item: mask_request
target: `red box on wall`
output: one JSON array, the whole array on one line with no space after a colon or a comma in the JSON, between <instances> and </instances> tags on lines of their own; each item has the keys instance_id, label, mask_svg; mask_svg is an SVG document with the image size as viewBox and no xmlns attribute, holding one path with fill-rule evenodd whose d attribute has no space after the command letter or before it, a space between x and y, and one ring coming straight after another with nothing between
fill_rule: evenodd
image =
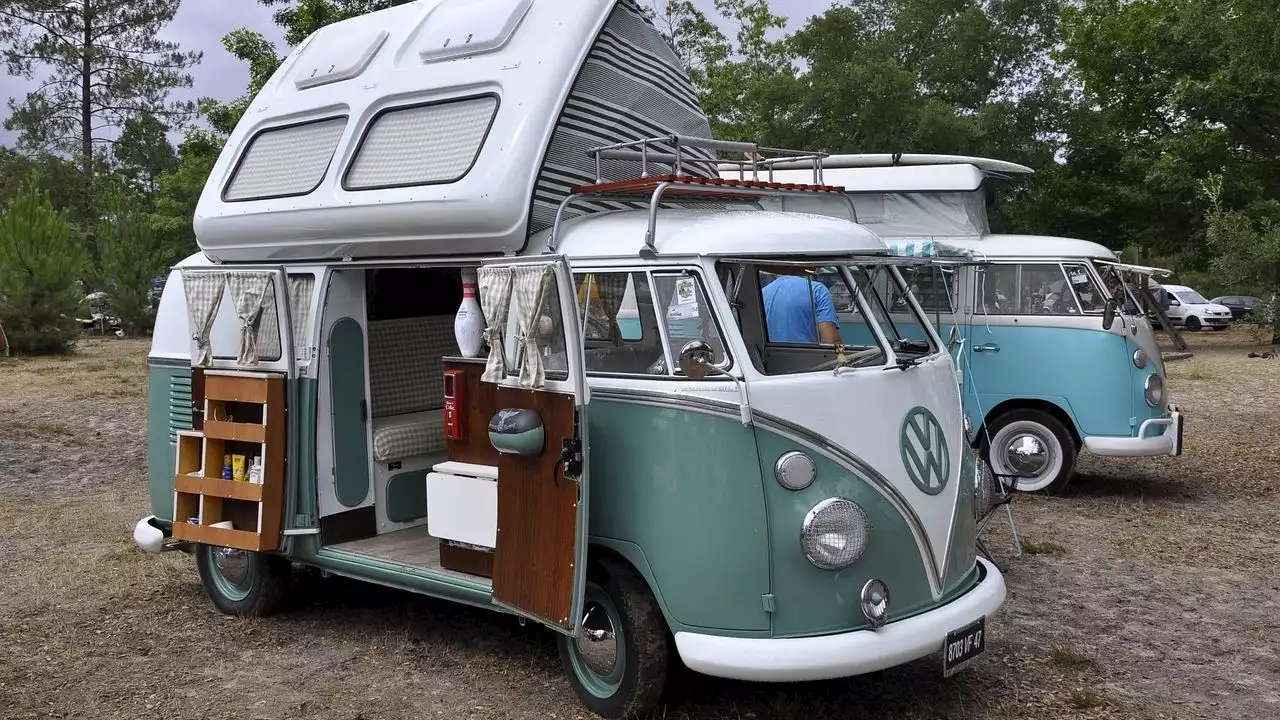
<instances>
[{"instance_id":1,"label":"red box on wall","mask_svg":"<svg viewBox=\"0 0 1280 720\"><path fill-rule=\"evenodd\" d=\"M457 368L443 371L444 379L444 431L446 439L455 441L465 439L466 433L466 414L464 409L465 399L465 372Z\"/></svg>"}]
</instances>

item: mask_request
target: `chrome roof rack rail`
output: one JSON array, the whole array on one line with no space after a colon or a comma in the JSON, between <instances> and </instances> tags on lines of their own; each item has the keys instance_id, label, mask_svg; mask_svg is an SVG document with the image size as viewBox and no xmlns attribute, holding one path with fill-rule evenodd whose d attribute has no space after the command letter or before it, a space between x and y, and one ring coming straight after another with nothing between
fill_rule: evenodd
<instances>
[{"instance_id":1,"label":"chrome roof rack rail","mask_svg":"<svg viewBox=\"0 0 1280 720\"><path fill-rule=\"evenodd\" d=\"M596 180L594 184L574 187L558 206L546 252L553 253L558 249L564 212L575 201L590 199L599 202L648 202L649 222L641 257L656 258L655 235L658 211L665 197L683 204L699 202L756 202L763 197L810 196L839 198L847 208L850 221L857 221L853 201L841 187L823 185L822 161L829 154L821 151L805 151L764 148L755 143L728 141L677 135L673 134L597 147L588 151L595 161ZM782 162L812 164L813 184L773 182L773 166ZM632 179L606 182L603 176L602 160L639 161L641 176ZM720 178L718 169L726 165L739 168L738 180ZM715 152L739 154L746 158L715 158ZM665 166L669 172L653 175L651 165ZM691 167L706 167L705 174L689 174ZM763 170L768 179L760 179Z\"/></svg>"}]
</instances>

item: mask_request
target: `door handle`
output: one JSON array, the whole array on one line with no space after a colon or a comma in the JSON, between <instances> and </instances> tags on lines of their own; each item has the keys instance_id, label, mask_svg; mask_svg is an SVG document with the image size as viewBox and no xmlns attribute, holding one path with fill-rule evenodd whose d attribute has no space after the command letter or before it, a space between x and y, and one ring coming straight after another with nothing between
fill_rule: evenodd
<instances>
[{"instance_id":1,"label":"door handle","mask_svg":"<svg viewBox=\"0 0 1280 720\"><path fill-rule=\"evenodd\" d=\"M985 343L987 344L977 345L973 348L975 352L999 352L1000 348L999 346L993 343Z\"/></svg>"}]
</instances>

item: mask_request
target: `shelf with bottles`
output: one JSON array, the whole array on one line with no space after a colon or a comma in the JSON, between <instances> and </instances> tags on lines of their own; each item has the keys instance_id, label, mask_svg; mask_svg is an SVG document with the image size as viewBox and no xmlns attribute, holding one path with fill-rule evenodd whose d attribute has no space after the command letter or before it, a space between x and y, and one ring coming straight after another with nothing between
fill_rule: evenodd
<instances>
[{"instance_id":1,"label":"shelf with bottles","mask_svg":"<svg viewBox=\"0 0 1280 720\"><path fill-rule=\"evenodd\" d=\"M195 542L251 550L275 550L278 546L283 517L283 503L286 432L284 376L268 373L207 370L204 374L204 421L202 431L179 432L174 487L174 538Z\"/></svg>"}]
</instances>

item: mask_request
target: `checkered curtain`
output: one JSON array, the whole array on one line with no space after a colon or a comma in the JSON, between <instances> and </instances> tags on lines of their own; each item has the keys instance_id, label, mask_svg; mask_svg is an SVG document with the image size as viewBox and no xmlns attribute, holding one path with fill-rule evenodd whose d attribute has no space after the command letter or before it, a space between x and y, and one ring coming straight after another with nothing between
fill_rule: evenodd
<instances>
[{"instance_id":1,"label":"checkered curtain","mask_svg":"<svg viewBox=\"0 0 1280 720\"><path fill-rule=\"evenodd\" d=\"M615 345L621 345L621 333L616 323L616 319L625 295L630 273L597 273L589 276L590 290L589 295L594 294L598 299L603 318L608 324ZM584 303L584 313L589 303Z\"/></svg>"},{"instance_id":2,"label":"checkered curtain","mask_svg":"<svg viewBox=\"0 0 1280 720\"><path fill-rule=\"evenodd\" d=\"M252 366L258 364L258 332L264 309L270 298L269 292L272 288L271 275L263 273L233 272L228 274L227 285L241 326L239 353L236 361L242 365Z\"/></svg>"},{"instance_id":3,"label":"checkered curtain","mask_svg":"<svg viewBox=\"0 0 1280 720\"><path fill-rule=\"evenodd\" d=\"M210 344L210 335L214 320L223 295L226 279L224 273L212 272L189 272L185 270L182 273L184 292L186 297L190 327L192 331L192 339L196 345L196 356L194 365L200 367L209 365L213 359Z\"/></svg>"},{"instance_id":4,"label":"checkered curtain","mask_svg":"<svg viewBox=\"0 0 1280 720\"><path fill-rule=\"evenodd\" d=\"M482 380L493 383L499 383L506 375L505 356L502 341L506 328L513 285L513 273L511 267L480 267L477 274L482 312L487 322L484 336L489 348L489 352Z\"/></svg>"},{"instance_id":5,"label":"checkered curtain","mask_svg":"<svg viewBox=\"0 0 1280 720\"><path fill-rule=\"evenodd\" d=\"M310 326L309 328L312 295L315 283L315 276L308 273L289 275L289 290L290 314L293 324L294 344L295 348L302 348L308 344Z\"/></svg>"},{"instance_id":6,"label":"checkered curtain","mask_svg":"<svg viewBox=\"0 0 1280 720\"><path fill-rule=\"evenodd\" d=\"M545 372L538 344L538 326L541 318L540 314L548 281L552 276L552 267L547 265L534 265L532 266L518 266L515 270L514 291L519 307L519 326L520 340L524 347L523 359L520 370L520 382L523 387L537 389L545 385Z\"/></svg>"}]
</instances>

